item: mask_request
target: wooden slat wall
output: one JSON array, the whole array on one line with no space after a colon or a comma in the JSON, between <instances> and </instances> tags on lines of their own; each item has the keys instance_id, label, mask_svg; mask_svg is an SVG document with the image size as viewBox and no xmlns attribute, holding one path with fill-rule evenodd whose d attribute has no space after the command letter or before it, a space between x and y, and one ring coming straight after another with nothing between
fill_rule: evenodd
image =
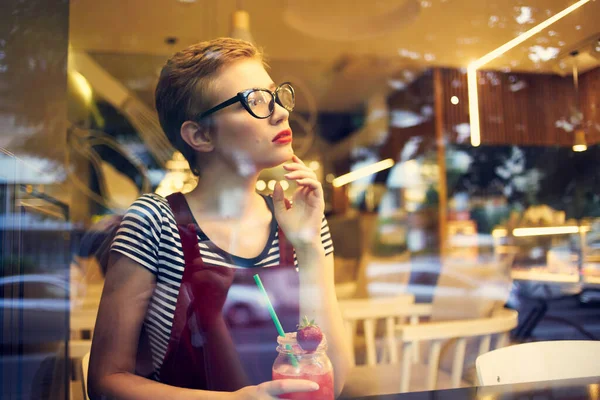
<instances>
[{"instance_id":1,"label":"wooden slat wall","mask_svg":"<svg viewBox=\"0 0 600 400\"><path fill-rule=\"evenodd\" d=\"M424 107L430 107L433 113L434 103L433 70L427 70L404 90L395 92L388 98L388 104L391 111L398 110L411 111L417 113L421 113ZM423 139L419 147L418 153L422 153L427 149L435 149L435 131L434 116L430 116L430 118L418 125L404 128L390 127L390 134L385 144L381 147L380 154L382 159L389 158L397 159L407 141L414 137L419 137Z\"/></svg>"},{"instance_id":2,"label":"wooden slat wall","mask_svg":"<svg viewBox=\"0 0 600 400\"><path fill-rule=\"evenodd\" d=\"M442 97L446 103L443 109L443 125L444 135L448 138L451 143L456 143L458 139L457 129L459 125L469 123L467 87L466 71L455 69L441 69L442 93ZM455 105L451 104L450 100L452 96L456 96L459 100L459 104ZM466 140L468 143L468 136Z\"/></svg>"},{"instance_id":3,"label":"wooden slat wall","mask_svg":"<svg viewBox=\"0 0 600 400\"><path fill-rule=\"evenodd\" d=\"M390 128L390 134L385 144L379 150L381 159L391 158L397 160L406 143L413 137L419 137L423 139L419 147L418 153L422 153L426 151L435 149L435 123L432 119L416 126L404 128Z\"/></svg>"},{"instance_id":4,"label":"wooden slat wall","mask_svg":"<svg viewBox=\"0 0 600 400\"><path fill-rule=\"evenodd\" d=\"M580 81L580 93L581 105L587 126L586 128L588 143L600 143L600 67L599 67L582 75Z\"/></svg>"},{"instance_id":5,"label":"wooden slat wall","mask_svg":"<svg viewBox=\"0 0 600 400\"><path fill-rule=\"evenodd\" d=\"M562 78L556 75L503 73L487 71L480 71L478 75L479 84L478 88L482 144L493 145L514 144L519 145L572 146L574 134L556 126L557 121L568 120L572 109L575 105L573 82L570 77ZM451 69L441 69L443 97L447 105L444 109L444 133L452 143L469 143L469 137L463 137L461 142L456 127L469 122L466 71ZM600 67L582 75L580 79L580 100L585 119L588 123L588 144L600 143L600 116L598 110L600 103ZM456 95L460 101L458 105L452 105L449 99Z\"/></svg>"}]
</instances>

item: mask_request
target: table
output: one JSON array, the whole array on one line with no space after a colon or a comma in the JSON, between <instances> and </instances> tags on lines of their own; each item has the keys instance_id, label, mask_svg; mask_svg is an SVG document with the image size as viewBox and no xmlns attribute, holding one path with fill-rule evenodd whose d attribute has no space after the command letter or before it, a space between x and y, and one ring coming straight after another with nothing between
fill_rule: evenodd
<instances>
[{"instance_id":1,"label":"table","mask_svg":"<svg viewBox=\"0 0 600 400\"><path fill-rule=\"evenodd\" d=\"M509 399L561 399L596 400L600 399L600 376L591 378L572 379L520 384L479 387L475 387L396 394L392 394L357 398L342 397L339 399L392 400L414 400L475 399L486 400Z\"/></svg>"},{"instance_id":2,"label":"table","mask_svg":"<svg viewBox=\"0 0 600 400\"><path fill-rule=\"evenodd\" d=\"M549 307L549 302L567 298L573 296L578 296L585 290L596 291L600 289L600 276L589 274L584 270L580 277L580 274L553 272L543 268L512 268L511 273L512 279L517 282L530 282L539 284L541 288L548 291L547 297L542 296L530 297L538 303L524 318L515 333L515 338L519 340L523 340L530 337L534 329L544 317ZM553 296L551 288L559 289L559 294ZM578 325L572 325L577 329L583 333Z\"/></svg>"},{"instance_id":3,"label":"table","mask_svg":"<svg viewBox=\"0 0 600 400\"><path fill-rule=\"evenodd\" d=\"M578 274L557 273L540 270L521 269L514 268L511 272L511 276L513 280L543 282L560 284L563 283L585 283L591 285L600 285L600 277L586 274L582 274L581 279Z\"/></svg>"}]
</instances>

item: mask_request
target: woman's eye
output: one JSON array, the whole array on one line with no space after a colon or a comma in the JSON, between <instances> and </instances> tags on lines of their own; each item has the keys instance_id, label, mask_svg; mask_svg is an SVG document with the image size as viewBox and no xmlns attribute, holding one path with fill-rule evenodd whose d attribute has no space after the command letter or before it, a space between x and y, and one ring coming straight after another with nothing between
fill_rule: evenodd
<instances>
[{"instance_id":1,"label":"woman's eye","mask_svg":"<svg viewBox=\"0 0 600 400\"><path fill-rule=\"evenodd\" d=\"M255 106L263 104L267 103L266 102L265 96L261 95L256 95L248 98L248 104L251 106Z\"/></svg>"}]
</instances>

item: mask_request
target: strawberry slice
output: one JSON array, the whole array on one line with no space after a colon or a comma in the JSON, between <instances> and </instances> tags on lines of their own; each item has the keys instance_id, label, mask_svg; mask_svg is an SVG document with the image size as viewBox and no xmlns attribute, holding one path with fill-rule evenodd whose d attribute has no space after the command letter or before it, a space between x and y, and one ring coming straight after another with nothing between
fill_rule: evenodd
<instances>
[{"instance_id":1,"label":"strawberry slice","mask_svg":"<svg viewBox=\"0 0 600 400\"><path fill-rule=\"evenodd\" d=\"M320 328L314 322L314 320L309 321L307 317L304 315L302 322L298 327L297 334L296 338L299 345L303 350L309 353L313 352L317 349L321 342L323 338L323 334Z\"/></svg>"}]
</instances>

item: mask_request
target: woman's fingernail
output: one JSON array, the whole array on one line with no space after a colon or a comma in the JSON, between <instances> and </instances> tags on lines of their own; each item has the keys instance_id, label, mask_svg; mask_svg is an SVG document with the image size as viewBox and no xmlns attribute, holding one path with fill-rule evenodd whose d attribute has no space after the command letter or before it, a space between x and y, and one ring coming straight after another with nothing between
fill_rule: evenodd
<instances>
[{"instance_id":1,"label":"woman's fingernail","mask_svg":"<svg viewBox=\"0 0 600 400\"><path fill-rule=\"evenodd\" d=\"M313 390L318 390L320 388L318 384L317 383L313 383L311 386Z\"/></svg>"}]
</instances>

